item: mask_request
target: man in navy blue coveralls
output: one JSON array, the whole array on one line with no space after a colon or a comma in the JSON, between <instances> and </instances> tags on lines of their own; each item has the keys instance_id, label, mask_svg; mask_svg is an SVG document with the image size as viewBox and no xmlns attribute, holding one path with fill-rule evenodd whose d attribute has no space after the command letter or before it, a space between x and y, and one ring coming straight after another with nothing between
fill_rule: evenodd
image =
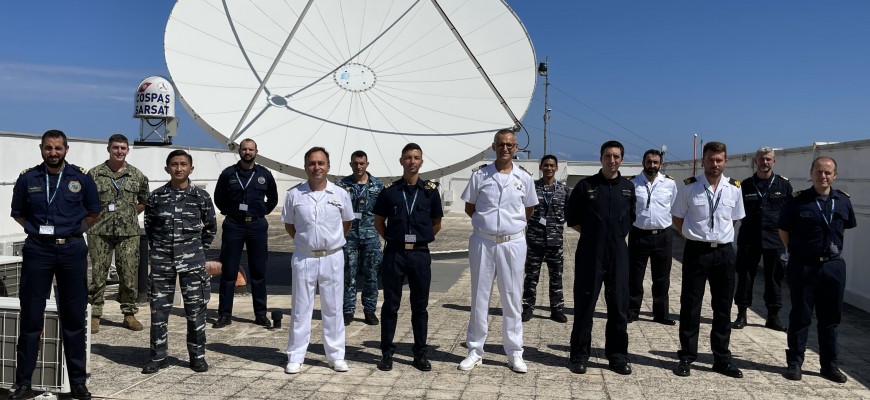
<instances>
[{"instance_id":1,"label":"man in navy blue coveralls","mask_svg":"<svg viewBox=\"0 0 870 400\"><path fill-rule=\"evenodd\" d=\"M779 221L780 237L788 250L786 276L790 291L792 309L790 313L787 334L788 348L786 352L787 370L784 376L791 380L800 380L809 329L814 307L816 311L821 375L834 382L845 383L848 378L838 369L837 327L841 321L846 275L846 263L842 257L844 230L857 227L856 217L848 194L831 187L837 176L837 164L833 158L822 156L813 161L811 168L812 188L794 193L792 198L783 209Z\"/></svg>"},{"instance_id":2,"label":"man in navy blue coveralls","mask_svg":"<svg viewBox=\"0 0 870 400\"><path fill-rule=\"evenodd\" d=\"M31 378L36 366L40 337L43 330L46 300L49 296L53 277L57 277L57 299L63 345L73 399L90 399L91 395L86 388L86 360L87 248L82 234L97 221L101 205L96 185L85 170L65 162L68 145L66 135L60 130L49 130L43 134L40 147L44 163L22 172L14 187L10 214L24 229L28 236L22 250L23 259L20 286L21 322L17 349L16 388L9 399L23 399L31 397Z\"/></svg>"}]
</instances>

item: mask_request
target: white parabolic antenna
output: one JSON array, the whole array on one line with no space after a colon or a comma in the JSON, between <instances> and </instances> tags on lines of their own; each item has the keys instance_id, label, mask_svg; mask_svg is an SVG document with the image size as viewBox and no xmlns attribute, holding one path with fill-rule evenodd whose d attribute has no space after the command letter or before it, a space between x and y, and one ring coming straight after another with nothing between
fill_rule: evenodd
<instances>
[{"instance_id":1,"label":"white parabolic antenna","mask_svg":"<svg viewBox=\"0 0 870 400\"><path fill-rule=\"evenodd\" d=\"M536 61L530 38L516 15L503 0L335 0L235 1L204 0L177 2L170 16L165 35L166 63L184 107L205 130L231 148L247 137L258 142L259 161L271 168L304 178L304 153L313 146L324 146L331 154L331 176L351 175L349 164L351 152L363 149L368 155L372 175L391 178L402 174L399 156L406 143L417 142L424 151L423 177L438 177L463 169L479 161L491 145L494 132L517 125L528 108L535 87Z\"/></svg>"}]
</instances>

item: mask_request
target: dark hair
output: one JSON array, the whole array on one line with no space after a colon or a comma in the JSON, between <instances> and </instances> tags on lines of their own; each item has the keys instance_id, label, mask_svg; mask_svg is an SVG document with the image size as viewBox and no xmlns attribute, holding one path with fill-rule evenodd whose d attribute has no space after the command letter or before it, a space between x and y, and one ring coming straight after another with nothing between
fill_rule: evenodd
<instances>
[{"instance_id":1,"label":"dark hair","mask_svg":"<svg viewBox=\"0 0 870 400\"><path fill-rule=\"evenodd\" d=\"M366 158L367 161L367 154L362 150L357 150L353 152L351 156L351 161L352 161L357 158Z\"/></svg>"},{"instance_id":2,"label":"dark hair","mask_svg":"<svg viewBox=\"0 0 870 400\"><path fill-rule=\"evenodd\" d=\"M422 151L423 152L421 148L418 144L412 142L407 144L403 147L401 154L404 155L405 152L413 150L417 150L421 152L422 155Z\"/></svg>"},{"instance_id":3,"label":"dark hair","mask_svg":"<svg viewBox=\"0 0 870 400\"><path fill-rule=\"evenodd\" d=\"M624 157L624 147L620 142L613 140L609 141L608 141L601 145L600 152L600 156L603 156L604 153L607 148L618 148L620 151L620 157Z\"/></svg>"},{"instance_id":4,"label":"dark hair","mask_svg":"<svg viewBox=\"0 0 870 400\"><path fill-rule=\"evenodd\" d=\"M835 159L831 157L827 156L819 156L814 159L811 165L811 171L814 169L818 161L825 160L830 160L834 165L834 172L837 172L837 163Z\"/></svg>"},{"instance_id":5,"label":"dark hair","mask_svg":"<svg viewBox=\"0 0 870 400\"><path fill-rule=\"evenodd\" d=\"M644 153L642 158L642 162L646 162L645 161L648 155L651 155L658 156L661 162L663 162L663 155L661 151L654 149L649 149Z\"/></svg>"},{"instance_id":6,"label":"dark hair","mask_svg":"<svg viewBox=\"0 0 870 400\"><path fill-rule=\"evenodd\" d=\"M305 153L304 158L305 163L307 166L307 162L310 155L316 152L320 152L324 153L327 159L327 165L330 165L330 161L329 154L326 150L326 149L322 147L317 146L311 148Z\"/></svg>"},{"instance_id":7,"label":"dark hair","mask_svg":"<svg viewBox=\"0 0 870 400\"><path fill-rule=\"evenodd\" d=\"M166 160L166 166L168 167L170 162L172 158L179 156L186 156L190 164L193 165L193 160L191 155L185 151L180 149L176 149L169 153Z\"/></svg>"},{"instance_id":8,"label":"dark hair","mask_svg":"<svg viewBox=\"0 0 870 400\"><path fill-rule=\"evenodd\" d=\"M127 137L122 134L114 134L109 137L108 141L108 145L111 146L112 143L123 143L129 145L129 142Z\"/></svg>"},{"instance_id":9,"label":"dark hair","mask_svg":"<svg viewBox=\"0 0 870 400\"><path fill-rule=\"evenodd\" d=\"M539 167L543 165L544 161L549 159L553 160L558 166L558 160L556 156L551 154L547 154L542 157L539 164Z\"/></svg>"},{"instance_id":10,"label":"dark hair","mask_svg":"<svg viewBox=\"0 0 870 400\"><path fill-rule=\"evenodd\" d=\"M257 143L254 140L250 138L245 138L247 139L243 139L239 144L239 148L241 151L241 147L243 143L248 142L253 143L256 151L257 147Z\"/></svg>"},{"instance_id":11,"label":"dark hair","mask_svg":"<svg viewBox=\"0 0 870 400\"><path fill-rule=\"evenodd\" d=\"M68 148L68 142L65 133L59 130L47 130L42 136L41 143L45 142L46 138L62 138L64 147Z\"/></svg>"},{"instance_id":12,"label":"dark hair","mask_svg":"<svg viewBox=\"0 0 870 400\"><path fill-rule=\"evenodd\" d=\"M703 147L702 156L708 152L712 152L716 153L720 152L724 152L727 159L727 148L725 144L721 142L712 141L707 143Z\"/></svg>"}]
</instances>

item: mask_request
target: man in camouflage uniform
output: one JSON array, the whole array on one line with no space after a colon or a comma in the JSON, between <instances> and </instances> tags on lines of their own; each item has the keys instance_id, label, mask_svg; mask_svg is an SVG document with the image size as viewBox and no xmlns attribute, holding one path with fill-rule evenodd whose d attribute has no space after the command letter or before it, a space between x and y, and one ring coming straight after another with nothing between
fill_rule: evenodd
<instances>
[{"instance_id":1,"label":"man in camouflage uniform","mask_svg":"<svg viewBox=\"0 0 870 400\"><path fill-rule=\"evenodd\" d=\"M129 148L129 141L124 135L114 134L109 138L107 148L109 155L108 160L92 168L88 173L95 181L100 197L101 207L101 217L88 232L88 246L92 269L91 281L89 289L88 301L92 306L91 333L99 333L100 319L102 315L107 276L114 251L116 268L120 279L118 302L124 316L123 327L135 331L143 331L143 325L134 317L137 312L139 255L140 247L140 231L137 215L143 211L149 194L148 178L139 170L125 161Z\"/></svg>"},{"instance_id":2,"label":"man in camouflage uniform","mask_svg":"<svg viewBox=\"0 0 870 400\"><path fill-rule=\"evenodd\" d=\"M526 238L528 249L525 265L525 274L522 321L527 322L532 318L536 297L536 290L540 275L542 263L546 259L550 279L549 288L551 319L561 323L568 322L563 310L564 302L562 279L563 269L563 240L565 217L565 203L567 199L567 187L557 182L555 176L558 169L558 159L552 155L545 155L541 160L539 167L542 172L542 178L534 182L539 202L529 220Z\"/></svg>"},{"instance_id":3,"label":"man in camouflage uniform","mask_svg":"<svg viewBox=\"0 0 870 400\"><path fill-rule=\"evenodd\" d=\"M345 327L353 321L356 302L357 284L356 280L357 272L361 267L364 275L361 301L364 313L364 322L369 325L379 324L376 314L378 291L378 275L382 257L380 238L374 226L374 215L372 211L378 196L384 186L380 180L366 171L368 165L367 154L360 149L352 153L350 164L353 174L340 180L336 185L347 190L351 197L355 216L352 227L346 238L347 243L344 248L345 260L345 290L343 310Z\"/></svg>"},{"instance_id":4,"label":"man in camouflage uniform","mask_svg":"<svg viewBox=\"0 0 870 400\"><path fill-rule=\"evenodd\" d=\"M151 315L150 344L152 361L143 368L142 373L147 374L155 373L168 366L168 318L173 306L176 277L180 283L187 323L187 344L190 361L190 368L196 372L204 372L209 369L205 359L205 343L206 306L209 299L209 277L205 270L204 250L208 249L216 233L215 211L210 195L204 190L196 187L187 179L193 168L192 156L182 150L175 150L168 155L166 171L172 176L170 182L151 193L145 208L145 227L151 249L150 297Z\"/></svg>"}]
</instances>

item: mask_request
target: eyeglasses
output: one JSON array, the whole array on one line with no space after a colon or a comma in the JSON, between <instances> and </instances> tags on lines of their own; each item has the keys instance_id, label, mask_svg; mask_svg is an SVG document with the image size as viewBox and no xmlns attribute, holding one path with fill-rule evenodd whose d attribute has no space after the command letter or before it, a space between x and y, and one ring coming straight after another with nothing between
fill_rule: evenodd
<instances>
[{"instance_id":1,"label":"eyeglasses","mask_svg":"<svg viewBox=\"0 0 870 400\"><path fill-rule=\"evenodd\" d=\"M512 149L516 147L517 145L517 143L496 143L495 146L497 148L501 148Z\"/></svg>"}]
</instances>

